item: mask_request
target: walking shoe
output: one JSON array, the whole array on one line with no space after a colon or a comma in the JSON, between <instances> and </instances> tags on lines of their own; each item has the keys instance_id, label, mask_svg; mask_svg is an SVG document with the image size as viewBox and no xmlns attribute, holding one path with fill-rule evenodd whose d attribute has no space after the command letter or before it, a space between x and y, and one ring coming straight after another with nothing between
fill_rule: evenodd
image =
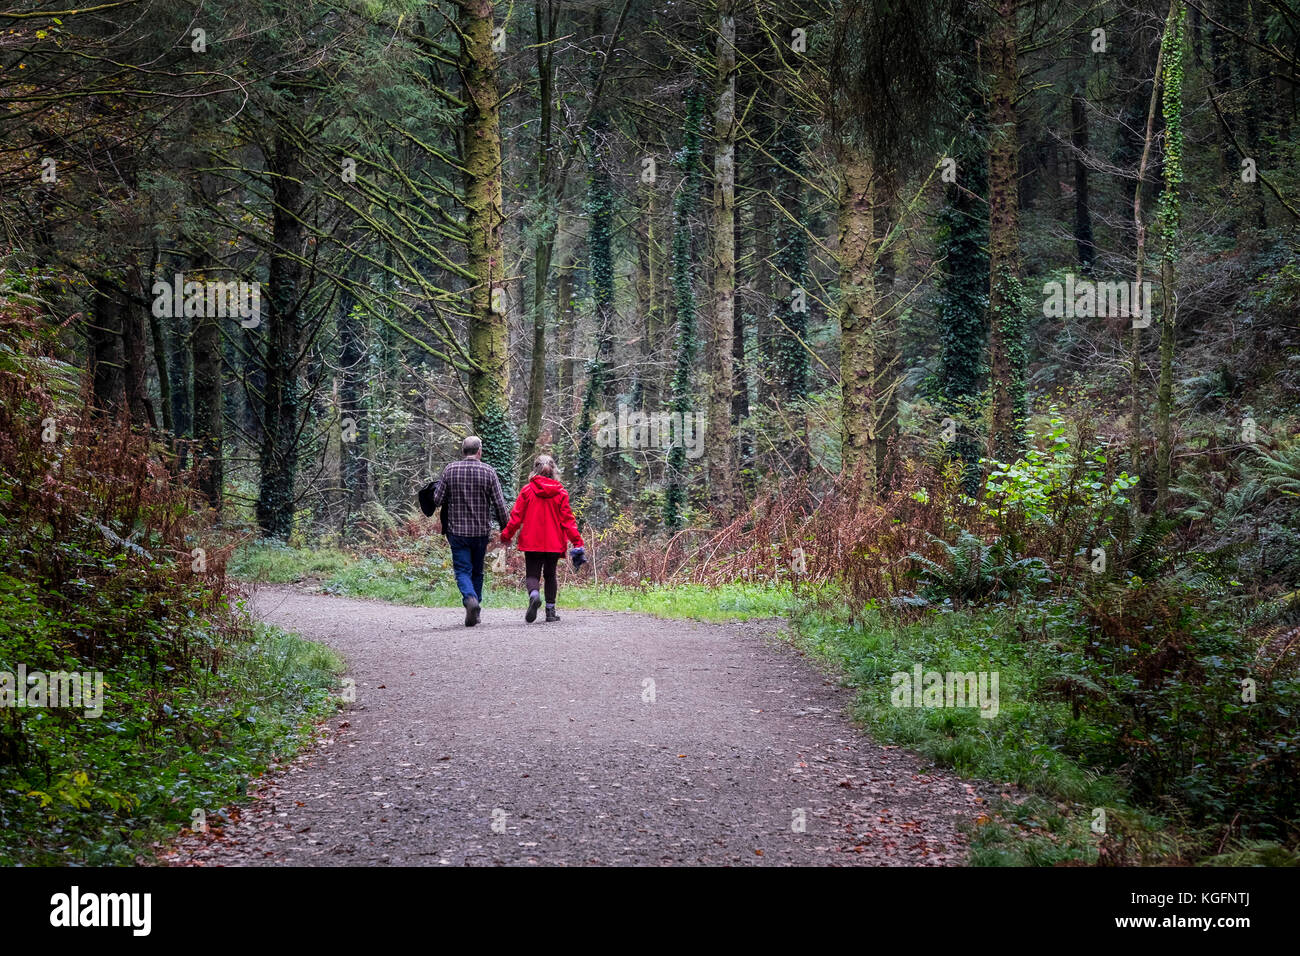
<instances>
[{"instance_id":1,"label":"walking shoe","mask_svg":"<svg viewBox=\"0 0 1300 956\"><path fill-rule=\"evenodd\" d=\"M547 606L545 620L547 622L558 622L560 619L554 607L555 606Z\"/></svg>"},{"instance_id":2,"label":"walking shoe","mask_svg":"<svg viewBox=\"0 0 1300 956\"><path fill-rule=\"evenodd\" d=\"M538 610L541 606L542 600L537 590L530 591L529 602L526 612L525 619L527 623L533 623L536 619Z\"/></svg>"},{"instance_id":3,"label":"walking shoe","mask_svg":"<svg viewBox=\"0 0 1300 956\"><path fill-rule=\"evenodd\" d=\"M480 614L480 606L478 600L472 596L467 596L462 600L466 609L465 626L470 627L475 625L479 622Z\"/></svg>"}]
</instances>

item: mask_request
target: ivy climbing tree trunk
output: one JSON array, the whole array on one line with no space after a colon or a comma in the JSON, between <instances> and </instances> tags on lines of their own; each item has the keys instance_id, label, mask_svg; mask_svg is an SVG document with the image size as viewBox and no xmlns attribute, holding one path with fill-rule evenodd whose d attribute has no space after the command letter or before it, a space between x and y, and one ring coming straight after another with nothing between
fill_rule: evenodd
<instances>
[{"instance_id":1,"label":"ivy climbing tree trunk","mask_svg":"<svg viewBox=\"0 0 1300 956\"><path fill-rule=\"evenodd\" d=\"M604 403L606 413L616 414L614 384L610 369L612 358L615 315L614 304L614 269L612 245L614 200L612 184L602 148L607 131L603 122L596 120L591 126L589 133L587 217L588 221L588 272L594 308L593 320L596 334L596 355L588 364L588 378L579 425L580 443L575 483L578 491L585 491L598 459L609 491L613 493L617 475L618 447L604 447L601 454L597 455L593 423L600 413L599 404Z\"/></svg>"},{"instance_id":2,"label":"ivy climbing tree trunk","mask_svg":"<svg viewBox=\"0 0 1300 956\"><path fill-rule=\"evenodd\" d=\"M1157 456L1156 467L1156 510L1162 515L1167 507L1170 481L1173 443L1171 425L1173 398L1173 365L1176 329L1175 269L1179 254L1181 220L1179 192L1183 178L1182 155L1183 148L1182 97L1186 39L1185 33L1187 12L1182 0L1172 0L1162 46L1162 111L1165 124L1163 159L1163 186L1159 202L1158 219L1161 235L1161 280L1160 365L1156 410Z\"/></svg>"},{"instance_id":3,"label":"ivy climbing tree trunk","mask_svg":"<svg viewBox=\"0 0 1300 956\"><path fill-rule=\"evenodd\" d=\"M469 360L468 391L474 417L473 428L483 441L483 458L496 469L504 485L511 485L516 463L516 438L509 411L508 333L505 256L503 242L504 219L498 67L493 44L493 3L489 0L460 0L457 27L460 42L458 64L466 101L462 116L463 172L467 266L476 279L468 294L468 342Z\"/></svg>"},{"instance_id":4,"label":"ivy climbing tree trunk","mask_svg":"<svg viewBox=\"0 0 1300 956\"><path fill-rule=\"evenodd\" d=\"M951 440L952 454L962 462L963 486L969 495L977 494L981 475L979 462L984 445L979 426L988 336L986 309L990 285L987 245L988 230L984 210L988 172L982 155L981 124L978 120L960 136L955 149L959 179L946 187L946 202L939 214L938 318L941 341L939 385L949 424L941 423L941 440ZM973 90L963 103L973 111L978 108Z\"/></svg>"},{"instance_id":5,"label":"ivy climbing tree trunk","mask_svg":"<svg viewBox=\"0 0 1300 956\"><path fill-rule=\"evenodd\" d=\"M1026 299L1020 273L1018 187L1018 148L1016 100L1018 89L1017 40L1019 0L997 0L990 39L993 76L991 94L988 168L989 172L990 331L991 413L990 456L1003 461L1014 461L1023 450L1027 370Z\"/></svg>"},{"instance_id":6,"label":"ivy climbing tree trunk","mask_svg":"<svg viewBox=\"0 0 1300 956\"><path fill-rule=\"evenodd\" d=\"M714 121L713 264L713 324L709 344L710 391L707 419L708 476L711 504L719 511L729 511L735 503L736 444L731 426L733 395L735 388L733 338L735 331L735 289L736 281L735 226L736 64L735 21L732 15L733 0L719 0L716 63L718 84Z\"/></svg>"}]
</instances>

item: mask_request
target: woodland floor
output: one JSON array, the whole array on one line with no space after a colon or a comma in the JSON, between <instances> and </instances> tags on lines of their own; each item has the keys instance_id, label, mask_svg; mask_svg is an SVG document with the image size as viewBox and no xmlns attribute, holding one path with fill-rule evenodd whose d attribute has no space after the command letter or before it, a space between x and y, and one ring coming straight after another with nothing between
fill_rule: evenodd
<instances>
[{"instance_id":1,"label":"woodland floor","mask_svg":"<svg viewBox=\"0 0 1300 956\"><path fill-rule=\"evenodd\" d=\"M967 856L958 820L980 816L995 791L929 768L913 753L871 742L845 716L853 694L776 636L777 623L717 625L563 608L559 624L525 624L517 593L488 593L481 625L467 629L459 608L422 608L326 596L282 588L261 588L252 601L258 617L334 648L345 657L357 698L327 722L317 746L260 779L252 801L205 834L185 834L160 854L168 865L401 865L760 864L953 865ZM804 833L791 826L799 810L806 818Z\"/></svg>"}]
</instances>

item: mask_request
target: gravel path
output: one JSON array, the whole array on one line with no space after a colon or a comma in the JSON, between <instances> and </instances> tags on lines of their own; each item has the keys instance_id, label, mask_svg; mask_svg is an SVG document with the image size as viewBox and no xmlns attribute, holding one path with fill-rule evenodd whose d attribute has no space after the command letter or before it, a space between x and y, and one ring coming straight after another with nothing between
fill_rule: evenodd
<instances>
[{"instance_id":1,"label":"gravel path","mask_svg":"<svg viewBox=\"0 0 1300 956\"><path fill-rule=\"evenodd\" d=\"M465 629L462 610L418 608L264 587L253 599L258 616L339 650L347 660L356 700L329 722L318 746L271 774L253 801L218 831L181 837L162 857L173 865L827 864L934 865L961 863L966 853L956 822L982 813L988 794L944 772L928 771L916 755L866 739L843 715L853 696L772 634L776 624L718 625L654 619L638 615L561 609L561 623L525 625L520 608L502 608L491 594L480 626Z\"/></svg>"}]
</instances>

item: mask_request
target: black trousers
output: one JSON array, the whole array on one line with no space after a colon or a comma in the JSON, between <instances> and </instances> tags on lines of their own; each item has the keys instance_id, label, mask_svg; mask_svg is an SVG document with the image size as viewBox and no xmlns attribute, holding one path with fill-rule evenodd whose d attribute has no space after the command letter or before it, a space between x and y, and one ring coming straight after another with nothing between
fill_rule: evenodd
<instances>
[{"instance_id":1,"label":"black trousers","mask_svg":"<svg viewBox=\"0 0 1300 956\"><path fill-rule=\"evenodd\" d=\"M526 568L525 587L528 592L539 589L539 579L544 577L545 587L545 600L547 604L555 604L558 588L556 569L558 561L564 557L564 552L525 552L525 562Z\"/></svg>"}]
</instances>

